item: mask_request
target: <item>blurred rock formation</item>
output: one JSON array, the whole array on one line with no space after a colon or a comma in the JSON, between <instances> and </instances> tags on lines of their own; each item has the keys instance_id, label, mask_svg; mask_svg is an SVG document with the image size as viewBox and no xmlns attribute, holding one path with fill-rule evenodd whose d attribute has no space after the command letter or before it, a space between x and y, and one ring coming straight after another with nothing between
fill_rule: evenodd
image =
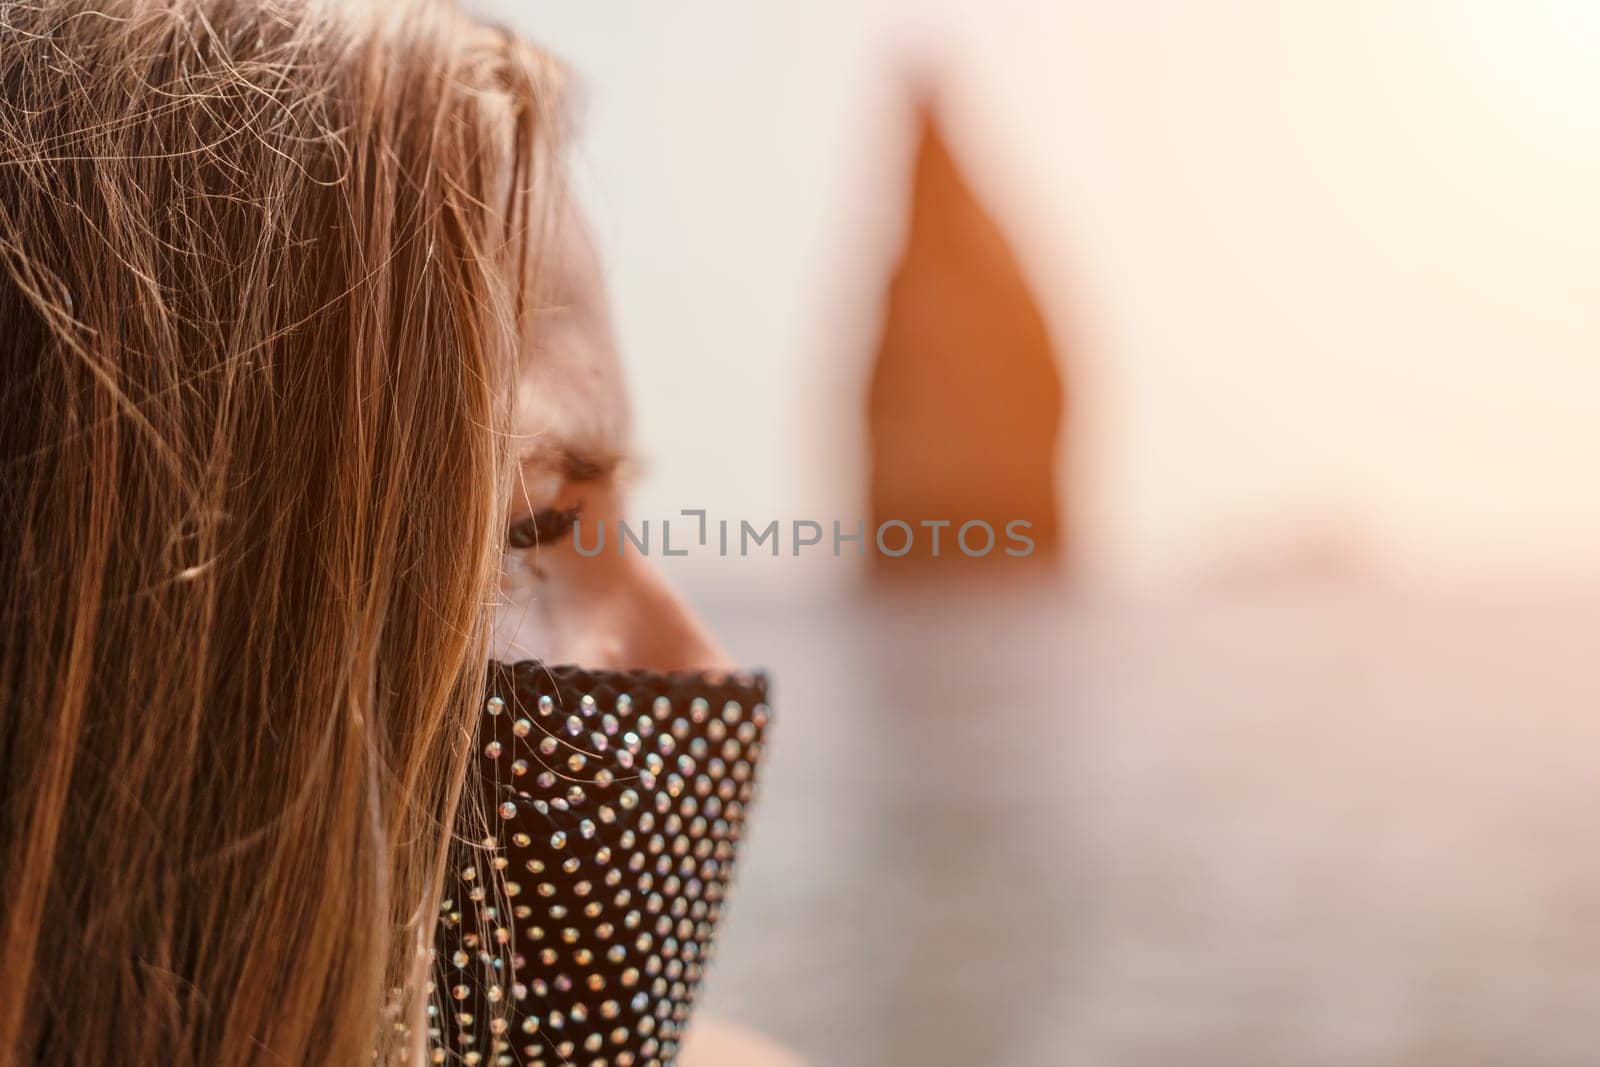
<instances>
[{"instance_id":1,"label":"blurred rock formation","mask_svg":"<svg viewBox=\"0 0 1600 1067\"><path fill-rule=\"evenodd\" d=\"M925 98L918 109L920 132L909 198L909 223L904 250L889 283L884 326L869 387L868 414L872 456L870 503L873 527L897 519L909 524L915 534L910 552L896 559L872 553L877 575L926 576L931 570L970 570L998 564L1062 564L1068 559L1068 517L1057 500L1057 443L1064 417L1065 390L1052 340L1010 245L984 205L979 201L949 149L932 102ZM956 539L960 525L973 519L989 523L998 538L993 550L980 559L964 555ZM1035 547L1026 560L1007 555L1006 523L1025 520ZM884 543L896 552L906 541L903 529L885 532ZM933 530L920 524L943 519L952 524L939 530L938 558L934 558ZM976 526L965 543L977 551L986 538Z\"/></svg>"}]
</instances>

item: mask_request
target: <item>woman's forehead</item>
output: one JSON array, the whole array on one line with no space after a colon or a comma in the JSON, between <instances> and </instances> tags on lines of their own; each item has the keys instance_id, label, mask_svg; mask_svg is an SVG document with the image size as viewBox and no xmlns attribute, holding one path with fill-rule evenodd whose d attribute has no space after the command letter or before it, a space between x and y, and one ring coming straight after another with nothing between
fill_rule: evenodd
<instances>
[{"instance_id":1,"label":"woman's forehead","mask_svg":"<svg viewBox=\"0 0 1600 1067\"><path fill-rule=\"evenodd\" d=\"M598 257L580 208L567 196L551 229L536 288L536 297L518 373L515 423L516 445L523 461L568 468L585 465L614 466L628 449L631 423L624 379Z\"/></svg>"}]
</instances>

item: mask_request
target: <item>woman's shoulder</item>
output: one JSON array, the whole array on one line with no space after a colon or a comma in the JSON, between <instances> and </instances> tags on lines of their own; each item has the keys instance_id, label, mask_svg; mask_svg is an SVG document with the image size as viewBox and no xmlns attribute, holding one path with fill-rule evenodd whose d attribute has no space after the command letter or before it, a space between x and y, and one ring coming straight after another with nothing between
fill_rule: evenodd
<instances>
[{"instance_id":1,"label":"woman's shoulder","mask_svg":"<svg viewBox=\"0 0 1600 1067\"><path fill-rule=\"evenodd\" d=\"M803 1067L804 1061L794 1053L760 1034L723 1020L705 1018L698 1020L690 1027L680 1057L681 1067Z\"/></svg>"}]
</instances>

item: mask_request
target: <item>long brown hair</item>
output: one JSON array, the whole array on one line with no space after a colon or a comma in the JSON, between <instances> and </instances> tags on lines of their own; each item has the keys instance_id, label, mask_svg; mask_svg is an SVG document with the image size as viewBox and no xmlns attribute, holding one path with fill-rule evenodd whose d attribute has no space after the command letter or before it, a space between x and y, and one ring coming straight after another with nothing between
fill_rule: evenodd
<instances>
[{"instance_id":1,"label":"long brown hair","mask_svg":"<svg viewBox=\"0 0 1600 1067\"><path fill-rule=\"evenodd\" d=\"M0 912L0 1061L179 1064L350 1063L401 1058L428 977L425 963L470 727L483 692L486 625L506 511L508 408L552 127L550 69L536 52L437 3L262 0L0 0Z\"/></svg>"}]
</instances>

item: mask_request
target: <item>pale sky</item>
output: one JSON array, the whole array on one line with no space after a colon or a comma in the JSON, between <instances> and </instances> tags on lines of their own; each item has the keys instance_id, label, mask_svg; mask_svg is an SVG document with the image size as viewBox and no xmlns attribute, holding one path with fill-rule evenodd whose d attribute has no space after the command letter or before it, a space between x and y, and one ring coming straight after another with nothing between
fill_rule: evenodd
<instances>
[{"instance_id":1,"label":"pale sky","mask_svg":"<svg viewBox=\"0 0 1600 1067\"><path fill-rule=\"evenodd\" d=\"M860 515L857 407L883 276L894 253L905 152L906 83L916 70L941 70L956 146L1015 240L1048 316L1067 345L1077 394L1078 518L1088 578L1110 586L1159 586L1297 534L1343 530L1387 572L1442 583L1600 578L1600 97L1600 7L1577 0L1249 0L1014 3L824 0L792 5L644 0L501 3L484 5L570 60L587 84L575 171L605 258L651 471L637 498L641 517L699 505L733 518L853 518Z\"/></svg>"}]
</instances>

